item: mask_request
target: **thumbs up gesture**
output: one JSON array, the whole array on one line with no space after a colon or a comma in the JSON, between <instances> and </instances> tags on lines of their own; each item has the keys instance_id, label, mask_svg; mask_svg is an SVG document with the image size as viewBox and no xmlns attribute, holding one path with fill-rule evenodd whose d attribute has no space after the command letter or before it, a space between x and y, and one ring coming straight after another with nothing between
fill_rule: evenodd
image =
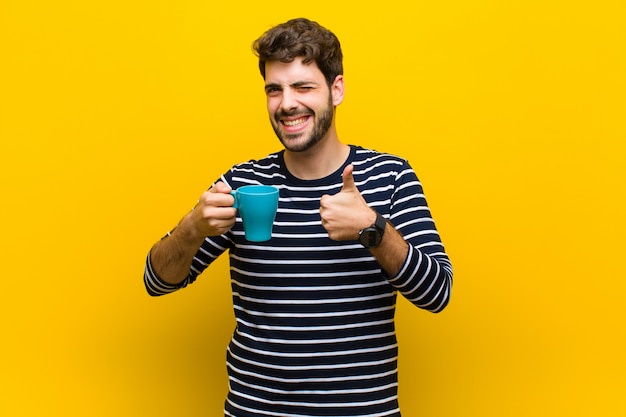
<instances>
[{"instance_id":1,"label":"thumbs up gesture","mask_svg":"<svg viewBox=\"0 0 626 417\"><path fill-rule=\"evenodd\" d=\"M321 198L320 205L320 214L323 226L328 233L330 238L334 240L354 240L358 239L359 231L371 225L376 220L376 213L369 207L356 186L353 175L353 165L347 165L342 174L343 180L343 185L341 191L334 195L325 195Z\"/></svg>"}]
</instances>

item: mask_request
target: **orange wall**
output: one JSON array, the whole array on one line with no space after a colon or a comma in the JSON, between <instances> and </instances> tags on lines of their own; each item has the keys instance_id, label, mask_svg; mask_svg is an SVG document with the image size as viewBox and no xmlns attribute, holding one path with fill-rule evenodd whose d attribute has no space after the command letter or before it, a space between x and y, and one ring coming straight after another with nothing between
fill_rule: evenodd
<instances>
[{"instance_id":1,"label":"orange wall","mask_svg":"<svg viewBox=\"0 0 626 417\"><path fill-rule=\"evenodd\" d=\"M56 1L4 0L0 5L0 168L3 194L1 246L3 287L0 298L3 357L0 367L0 416L220 416L226 388L225 349L233 326L226 259L222 259L188 290L156 300L146 296L141 280L144 258L151 244L177 222L214 178L235 163L279 149L267 120L262 84L249 44L269 26L303 14L335 30L344 45L347 96L339 111L339 135L344 141L407 156L421 178L456 272L452 303L443 314L433 315L399 304L401 402L405 416L625 416L626 346L623 253L626 116L626 9L622 1L405 1L390 8L322 0L299 7L293 2L239 4L201 1Z\"/></svg>"}]
</instances>

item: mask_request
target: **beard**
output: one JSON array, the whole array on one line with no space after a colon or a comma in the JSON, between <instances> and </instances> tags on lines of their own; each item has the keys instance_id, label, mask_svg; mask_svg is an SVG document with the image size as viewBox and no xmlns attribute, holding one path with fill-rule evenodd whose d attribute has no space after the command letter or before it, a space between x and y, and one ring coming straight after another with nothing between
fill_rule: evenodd
<instances>
[{"instance_id":1,"label":"beard","mask_svg":"<svg viewBox=\"0 0 626 417\"><path fill-rule=\"evenodd\" d=\"M317 116L313 129L309 136L301 140L297 140L304 136L307 133L290 134L284 133L281 129L281 124L279 120L282 117L304 114L313 116L315 114L311 109L304 112L300 111L296 111L289 113L280 111L276 114L274 119L271 119L271 124L275 133L284 147L289 151L294 152L303 152L310 149L322 140L330 128L332 124L334 113L334 109L332 103L332 97L329 93L328 101L326 107L322 109Z\"/></svg>"}]
</instances>

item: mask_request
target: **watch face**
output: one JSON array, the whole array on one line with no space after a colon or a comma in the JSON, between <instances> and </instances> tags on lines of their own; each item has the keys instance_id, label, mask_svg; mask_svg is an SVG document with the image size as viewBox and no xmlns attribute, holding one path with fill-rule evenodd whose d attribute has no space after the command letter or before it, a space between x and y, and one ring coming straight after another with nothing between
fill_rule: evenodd
<instances>
[{"instance_id":1,"label":"watch face","mask_svg":"<svg viewBox=\"0 0 626 417\"><path fill-rule=\"evenodd\" d=\"M386 221L384 217L378 213L376 213L377 217L375 223L368 227L364 229L360 232L358 240L363 246L367 248L371 248L377 246L382 240L382 239L386 225Z\"/></svg>"},{"instance_id":2,"label":"watch face","mask_svg":"<svg viewBox=\"0 0 626 417\"><path fill-rule=\"evenodd\" d=\"M367 248L376 246L380 243L381 239L381 233L376 229L371 227L363 230L359 238L360 243Z\"/></svg>"}]
</instances>

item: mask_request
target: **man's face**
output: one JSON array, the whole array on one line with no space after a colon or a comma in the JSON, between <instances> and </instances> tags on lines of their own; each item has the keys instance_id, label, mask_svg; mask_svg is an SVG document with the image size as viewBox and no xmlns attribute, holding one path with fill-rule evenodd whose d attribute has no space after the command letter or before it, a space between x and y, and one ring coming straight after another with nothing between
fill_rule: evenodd
<instances>
[{"instance_id":1,"label":"man's face","mask_svg":"<svg viewBox=\"0 0 626 417\"><path fill-rule=\"evenodd\" d=\"M276 134L285 148L293 152L304 152L325 138L333 121L335 101L323 75L315 63L303 64L301 58L296 58L292 63L275 62L266 63L265 89L267 97L267 103L271 124Z\"/></svg>"}]
</instances>

